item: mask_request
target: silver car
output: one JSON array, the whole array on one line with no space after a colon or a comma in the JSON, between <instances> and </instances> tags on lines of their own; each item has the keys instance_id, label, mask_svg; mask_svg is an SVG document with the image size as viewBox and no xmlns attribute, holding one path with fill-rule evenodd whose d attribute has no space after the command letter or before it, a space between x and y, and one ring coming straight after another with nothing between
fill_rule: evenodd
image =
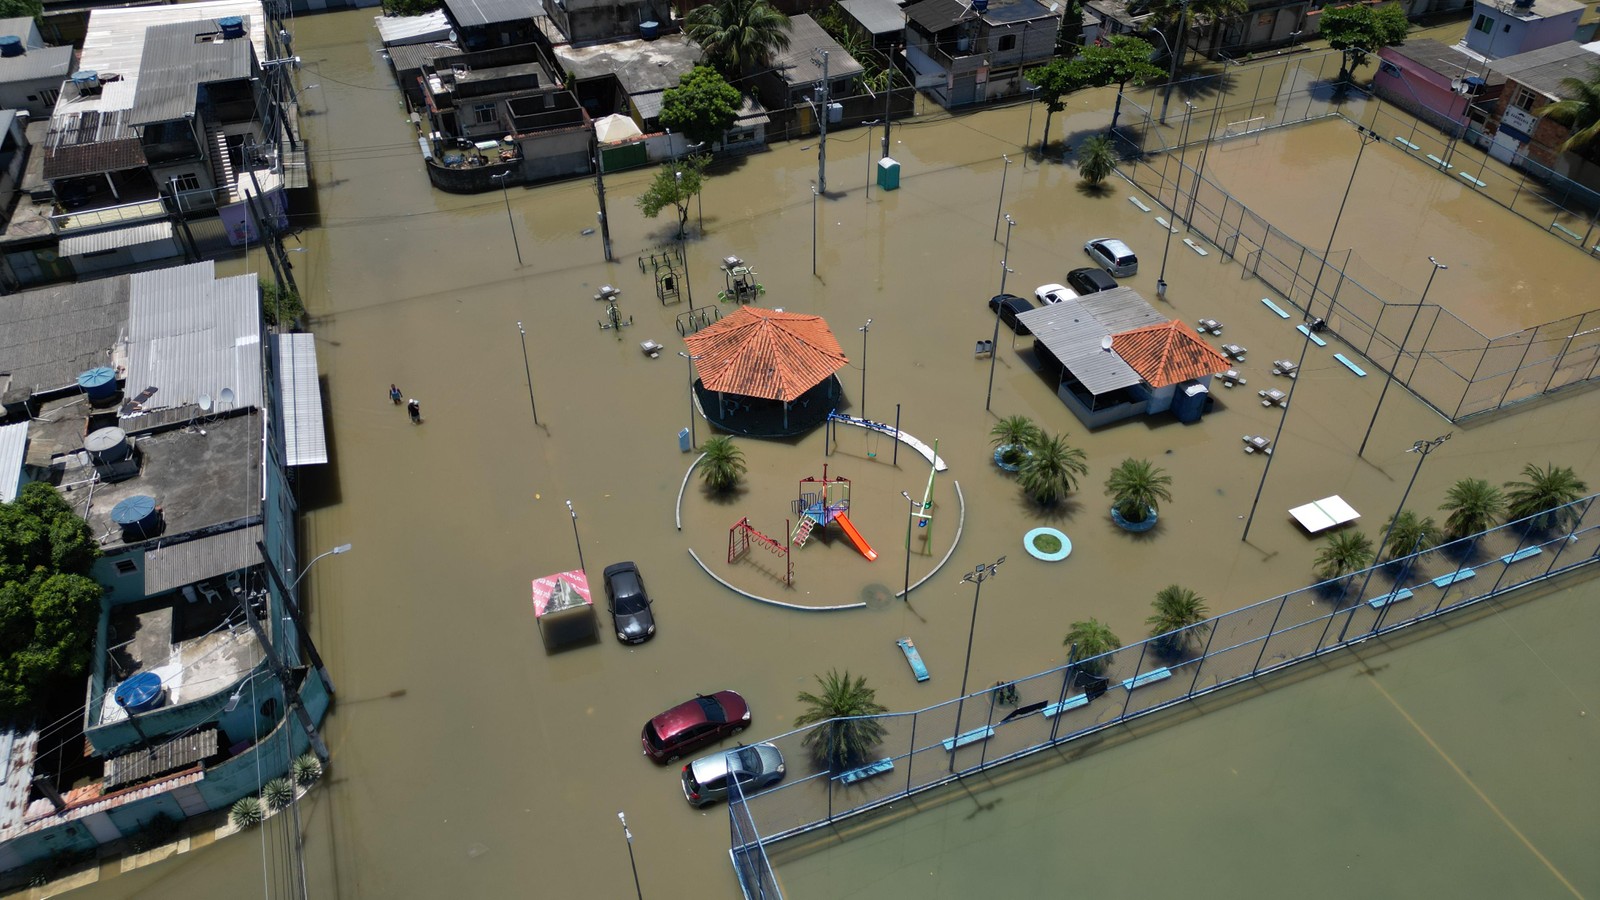
<instances>
[{"instance_id":1,"label":"silver car","mask_svg":"<svg viewBox=\"0 0 1600 900\"><path fill-rule=\"evenodd\" d=\"M758 790L781 780L785 772L785 764L781 751L772 743L760 743L706 756L685 765L682 771L682 786L686 800L693 806L698 808L726 798L730 788L730 778L737 779L743 792Z\"/></svg>"},{"instance_id":2,"label":"silver car","mask_svg":"<svg viewBox=\"0 0 1600 900\"><path fill-rule=\"evenodd\" d=\"M1120 278L1131 277L1137 273L1138 259L1131 249L1121 240L1106 238L1089 240L1084 247L1085 251L1095 263L1115 277Z\"/></svg>"}]
</instances>

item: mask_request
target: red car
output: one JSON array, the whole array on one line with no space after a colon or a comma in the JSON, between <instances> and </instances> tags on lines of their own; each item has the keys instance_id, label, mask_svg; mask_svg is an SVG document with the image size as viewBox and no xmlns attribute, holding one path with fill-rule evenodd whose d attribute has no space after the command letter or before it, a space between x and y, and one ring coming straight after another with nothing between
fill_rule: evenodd
<instances>
[{"instance_id":1,"label":"red car","mask_svg":"<svg viewBox=\"0 0 1600 900\"><path fill-rule=\"evenodd\" d=\"M751 714L745 700L735 691L720 691L710 695L701 694L654 717L644 725L641 736L644 754L657 762L671 762L692 751L741 732L749 725Z\"/></svg>"}]
</instances>

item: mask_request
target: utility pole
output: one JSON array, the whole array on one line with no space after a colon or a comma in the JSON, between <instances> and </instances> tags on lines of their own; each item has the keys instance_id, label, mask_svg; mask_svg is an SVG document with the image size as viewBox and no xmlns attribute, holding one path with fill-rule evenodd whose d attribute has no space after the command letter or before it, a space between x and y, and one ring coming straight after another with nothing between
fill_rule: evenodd
<instances>
[{"instance_id":1,"label":"utility pole","mask_svg":"<svg viewBox=\"0 0 1600 900\"><path fill-rule=\"evenodd\" d=\"M819 91L818 112L818 119L820 134L818 146L818 193L826 194L826 178L825 173L828 108L831 95L828 77L829 61L829 52L822 49L820 62L813 56L813 62L819 62L821 68L822 78Z\"/></svg>"},{"instance_id":2,"label":"utility pole","mask_svg":"<svg viewBox=\"0 0 1600 900\"><path fill-rule=\"evenodd\" d=\"M314 643L291 587L285 586L263 542L258 540L256 545L266 565L265 568L273 581L279 588L285 599L286 607L305 645L313 664L319 672L330 695L335 693L335 688L323 660Z\"/></svg>"},{"instance_id":3,"label":"utility pole","mask_svg":"<svg viewBox=\"0 0 1600 900\"><path fill-rule=\"evenodd\" d=\"M303 704L289 672L270 643L255 615L248 607L248 603L243 603L244 617L261 646L271 669L284 691L287 705L292 709L305 732L314 751L325 764L330 756L329 752Z\"/></svg>"},{"instance_id":4,"label":"utility pole","mask_svg":"<svg viewBox=\"0 0 1600 900\"><path fill-rule=\"evenodd\" d=\"M592 144L592 160L595 166L598 201L600 207L598 214L600 224L605 262L612 262L612 252L603 176L603 169L597 139Z\"/></svg>"},{"instance_id":5,"label":"utility pole","mask_svg":"<svg viewBox=\"0 0 1600 900\"><path fill-rule=\"evenodd\" d=\"M895 49L891 45L887 62L888 82L885 93L885 110L883 120L884 129L882 138L880 160L889 156L891 103L896 75L895 74L894 59Z\"/></svg>"}]
</instances>

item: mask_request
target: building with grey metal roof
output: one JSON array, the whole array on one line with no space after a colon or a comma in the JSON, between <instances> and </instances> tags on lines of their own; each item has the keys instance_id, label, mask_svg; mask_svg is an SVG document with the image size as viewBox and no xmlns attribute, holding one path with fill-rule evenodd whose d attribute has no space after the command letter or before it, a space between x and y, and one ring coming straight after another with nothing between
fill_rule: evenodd
<instances>
[{"instance_id":1,"label":"building with grey metal roof","mask_svg":"<svg viewBox=\"0 0 1600 900\"><path fill-rule=\"evenodd\" d=\"M522 21L546 14L542 4L537 0L445 0L444 7L451 20L461 27L468 28Z\"/></svg>"},{"instance_id":2,"label":"building with grey metal roof","mask_svg":"<svg viewBox=\"0 0 1600 900\"><path fill-rule=\"evenodd\" d=\"M151 391L147 398L123 410L125 420L160 411L195 406L208 398L218 412L263 405L259 285L254 274L217 278L213 261L206 261L129 276L128 334L126 338L128 395Z\"/></svg>"},{"instance_id":3,"label":"building with grey metal roof","mask_svg":"<svg viewBox=\"0 0 1600 900\"><path fill-rule=\"evenodd\" d=\"M29 422L25 420L10 424L0 424L0 503L8 503L14 500L23 482L23 469L28 438Z\"/></svg>"},{"instance_id":4,"label":"building with grey metal roof","mask_svg":"<svg viewBox=\"0 0 1600 900\"><path fill-rule=\"evenodd\" d=\"M893 0L839 0L838 5L857 25L861 31L872 38L875 46L884 38L898 38L903 35L906 23L906 15L900 5Z\"/></svg>"},{"instance_id":5,"label":"building with grey metal roof","mask_svg":"<svg viewBox=\"0 0 1600 900\"><path fill-rule=\"evenodd\" d=\"M1600 55L1573 41L1567 41L1517 55L1489 61L1489 69L1504 76L1508 82L1515 82L1554 100L1567 99L1567 92L1561 83L1568 78L1588 79L1594 66L1600 62Z\"/></svg>"},{"instance_id":6,"label":"building with grey metal roof","mask_svg":"<svg viewBox=\"0 0 1600 900\"><path fill-rule=\"evenodd\" d=\"M200 86L250 78L258 72L252 46L243 34L229 39L216 20L207 19L154 26L147 29L132 110L128 121L135 126L184 118L195 114Z\"/></svg>"},{"instance_id":7,"label":"building with grey metal roof","mask_svg":"<svg viewBox=\"0 0 1600 900\"><path fill-rule=\"evenodd\" d=\"M129 276L117 277L41 288L8 295L0 306L0 373L0 401L6 408L20 412L20 404L37 395L76 389L76 376L92 368L114 364L114 351L126 331L130 296Z\"/></svg>"},{"instance_id":8,"label":"building with grey metal roof","mask_svg":"<svg viewBox=\"0 0 1600 900\"><path fill-rule=\"evenodd\" d=\"M772 68L791 90L808 90L820 85L823 77L820 52L829 51L827 76L830 84L840 84L863 74L864 68L808 14L791 16L790 42L788 48L773 54Z\"/></svg>"}]
</instances>

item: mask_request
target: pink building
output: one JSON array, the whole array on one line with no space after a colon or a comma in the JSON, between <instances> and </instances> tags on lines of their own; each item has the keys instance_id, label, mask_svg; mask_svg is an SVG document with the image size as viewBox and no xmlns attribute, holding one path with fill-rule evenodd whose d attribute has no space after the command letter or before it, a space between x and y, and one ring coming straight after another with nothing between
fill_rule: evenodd
<instances>
[{"instance_id":1,"label":"pink building","mask_svg":"<svg viewBox=\"0 0 1600 900\"><path fill-rule=\"evenodd\" d=\"M1489 70L1484 61L1475 59L1458 49L1430 39L1416 39L1399 46L1384 47L1379 50L1379 69L1373 80L1373 90L1384 100L1402 108L1440 128L1449 129L1462 126L1471 118L1474 106L1485 107L1492 105L1483 102L1497 95L1505 77Z\"/></svg>"}]
</instances>

